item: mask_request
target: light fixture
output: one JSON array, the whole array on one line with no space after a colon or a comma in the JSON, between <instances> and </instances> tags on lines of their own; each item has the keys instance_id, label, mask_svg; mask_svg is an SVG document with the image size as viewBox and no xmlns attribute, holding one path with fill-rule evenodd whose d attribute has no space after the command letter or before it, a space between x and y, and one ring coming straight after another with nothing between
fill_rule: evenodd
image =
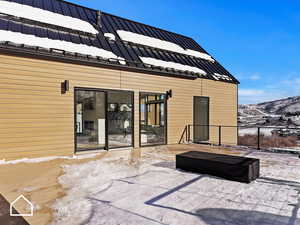
<instances>
[{"instance_id":1,"label":"light fixture","mask_svg":"<svg viewBox=\"0 0 300 225\"><path fill-rule=\"evenodd\" d=\"M64 94L69 91L69 80L65 80L65 81L61 83L61 93Z\"/></svg>"},{"instance_id":2,"label":"light fixture","mask_svg":"<svg viewBox=\"0 0 300 225\"><path fill-rule=\"evenodd\" d=\"M170 89L170 90L166 92L166 97L167 99L172 98L172 89Z\"/></svg>"}]
</instances>

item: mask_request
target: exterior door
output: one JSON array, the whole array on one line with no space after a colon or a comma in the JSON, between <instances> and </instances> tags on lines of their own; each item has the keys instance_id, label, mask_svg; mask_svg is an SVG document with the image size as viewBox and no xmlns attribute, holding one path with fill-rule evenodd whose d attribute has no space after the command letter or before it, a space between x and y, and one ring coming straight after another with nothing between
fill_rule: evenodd
<instances>
[{"instance_id":1,"label":"exterior door","mask_svg":"<svg viewBox=\"0 0 300 225\"><path fill-rule=\"evenodd\" d=\"M108 147L109 149L129 147L133 146L133 104L134 100L133 92L125 91L107 91L107 122L108 128L107 132L108 138Z\"/></svg>"},{"instance_id":2,"label":"exterior door","mask_svg":"<svg viewBox=\"0 0 300 225\"><path fill-rule=\"evenodd\" d=\"M103 149L107 150L114 148L133 147L133 98L134 100L133 92L128 91L114 90L91 89L79 88L75 88L75 129L76 133L75 140L75 151L98 150Z\"/></svg>"},{"instance_id":3,"label":"exterior door","mask_svg":"<svg viewBox=\"0 0 300 225\"><path fill-rule=\"evenodd\" d=\"M87 90L75 90L75 95L76 125L76 151L81 151L99 149L104 149L106 146L106 110L106 93L101 91Z\"/></svg>"},{"instance_id":4,"label":"exterior door","mask_svg":"<svg viewBox=\"0 0 300 225\"><path fill-rule=\"evenodd\" d=\"M194 96L194 128L193 132L194 136L194 142L205 142L209 140L209 99L208 97L204 97Z\"/></svg>"}]
</instances>

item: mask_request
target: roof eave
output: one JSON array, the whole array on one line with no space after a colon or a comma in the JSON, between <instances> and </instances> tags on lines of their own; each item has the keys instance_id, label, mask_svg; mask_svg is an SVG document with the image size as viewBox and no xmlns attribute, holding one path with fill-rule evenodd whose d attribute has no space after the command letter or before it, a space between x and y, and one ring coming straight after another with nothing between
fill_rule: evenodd
<instances>
[{"instance_id":1,"label":"roof eave","mask_svg":"<svg viewBox=\"0 0 300 225\"><path fill-rule=\"evenodd\" d=\"M184 79L194 80L198 78L197 75L190 75L174 73L161 70L156 70L137 67L131 67L126 65L116 64L112 64L108 62L95 61L86 57L71 57L64 55L53 54L50 52L41 52L34 49L29 49L12 46L0 44L0 53L19 56L23 57L27 57L39 59L43 59L56 61L76 64L83 65L94 66L103 68L119 70L135 72L152 75L164 76L177 78Z\"/></svg>"}]
</instances>

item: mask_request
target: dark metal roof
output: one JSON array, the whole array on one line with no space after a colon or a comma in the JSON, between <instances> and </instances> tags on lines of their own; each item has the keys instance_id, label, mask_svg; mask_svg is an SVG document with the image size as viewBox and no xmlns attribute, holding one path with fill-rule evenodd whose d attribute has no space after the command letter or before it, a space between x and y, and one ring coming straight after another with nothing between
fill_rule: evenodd
<instances>
[{"instance_id":1,"label":"dark metal roof","mask_svg":"<svg viewBox=\"0 0 300 225\"><path fill-rule=\"evenodd\" d=\"M133 43L122 41L118 35L117 30L123 30L163 40L174 43L185 49L189 49L208 54L200 45L191 38L161 29L123 18L106 13L101 12L101 25L97 24L97 11L95 10L60 0L6 0L8 1L35 7L86 21L94 25L100 34L94 35L57 26L8 15L0 15L0 30L5 30L43 37L50 39L58 40L98 47L113 52L116 56L126 59L126 65L120 65L117 61L110 59L103 59L99 57L92 57L85 55L70 53L62 51L59 58L64 58L73 59L77 61L87 61L95 63L116 66L142 72L149 71L153 74L172 76L190 79L195 79L200 76L207 79L218 80L213 77L214 73L226 75L232 80L220 80L220 81L232 83L239 83L229 72L216 61L214 62L179 53L174 52L151 47ZM200 75L192 72L175 70L171 68L165 68L149 65L145 65L138 56L149 57L165 61L169 61L195 67L205 71L207 75ZM37 47L32 42L32 46L17 45L14 43L6 42L0 44L0 50L10 50L15 51L19 48L26 48L26 52L33 54L41 54L54 57L58 57L58 53L52 49L45 49ZM111 41L104 37L104 33L111 33L115 35L116 41Z\"/></svg>"}]
</instances>

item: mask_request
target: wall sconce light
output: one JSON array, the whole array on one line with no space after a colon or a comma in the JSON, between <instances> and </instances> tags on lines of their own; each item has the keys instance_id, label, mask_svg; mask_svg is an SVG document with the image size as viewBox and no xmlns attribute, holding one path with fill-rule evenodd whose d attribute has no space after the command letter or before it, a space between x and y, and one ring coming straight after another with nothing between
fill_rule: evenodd
<instances>
[{"instance_id":1,"label":"wall sconce light","mask_svg":"<svg viewBox=\"0 0 300 225\"><path fill-rule=\"evenodd\" d=\"M61 93L64 94L69 91L69 80L65 80L65 81L61 83Z\"/></svg>"},{"instance_id":2,"label":"wall sconce light","mask_svg":"<svg viewBox=\"0 0 300 225\"><path fill-rule=\"evenodd\" d=\"M170 89L170 90L166 92L166 97L167 99L172 98L172 89Z\"/></svg>"}]
</instances>

